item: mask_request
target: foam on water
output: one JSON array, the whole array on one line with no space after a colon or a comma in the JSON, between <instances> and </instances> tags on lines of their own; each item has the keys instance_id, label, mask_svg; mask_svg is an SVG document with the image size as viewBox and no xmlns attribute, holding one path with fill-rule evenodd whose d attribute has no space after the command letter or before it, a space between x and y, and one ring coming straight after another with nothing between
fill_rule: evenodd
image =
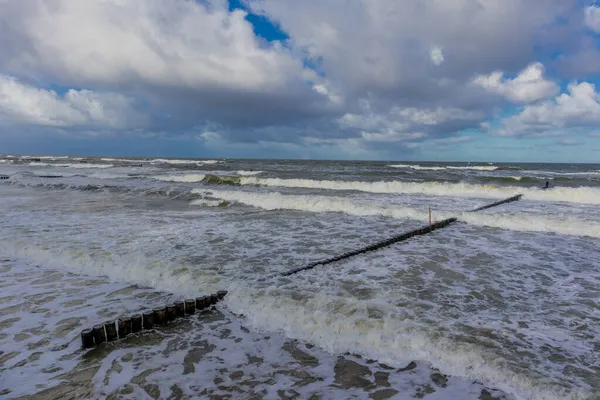
<instances>
[{"instance_id":1,"label":"foam on water","mask_svg":"<svg viewBox=\"0 0 600 400\"><path fill-rule=\"evenodd\" d=\"M522 399L550 400L583 399L590 395L588 391L575 392L556 387L546 387L518 373L512 372L496 361L493 355L487 356L476 347L465 343L453 343L436 332L400 318L386 303L375 301L368 302L317 295L302 304L282 296L264 296L248 289L234 289L227 300L227 305L238 313L247 315L252 326L258 330L283 330L286 336L317 344L331 353L342 354L346 352L365 355L390 365L399 367L414 359L429 361L444 373L467 377L486 384L493 383L497 387ZM380 318L371 318L368 310L374 306L379 310L389 308L387 314Z\"/></svg>"},{"instance_id":2,"label":"foam on water","mask_svg":"<svg viewBox=\"0 0 600 400\"><path fill-rule=\"evenodd\" d=\"M187 174L183 175L160 175L152 176L152 179L168 182L187 182L189 183L200 182L206 178L206 174Z\"/></svg>"},{"instance_id":3,"label":"foam on water","mask_svg":"<svg viewBox=\"0 0 600 400\"><path fill-rule=\"evenodd\" d=\"M438 171L443 170L446 168L444 167L435 167L431 166L431 167L416 165L412 165L399 164L395 165L388 165L388 167L395 168L404 168L418 170L425 170Z\"/></svg>"},{"instance_id":4,"label":"foam on water","mask_svg":"<svg viewBox=\"0 0 600 400\"><path fill-rule=\"evenodd\" d=\"M369 203L362 203L339 197L299 195L285 195L275 192L264 193L240 191L213 191L201 189L193 189L193 193L228 201L232 201L250 206L267 210L291 210L306 211L315 213L328 212L339 212L359 216L381 216L400 219L406 218L415 220L426 221L429 213L412 208ZM436 221L457 216L460 220L474 225L521 231L528 231L547 232L578 236L586 236L600 238L600 223L572 218L559 219L542 215L528 214L494 214L441 211L436 209L433 214ZM203 205L205 200L196 200L191 203Z\"/></svg>"},{"instance_id":5,"label":"foam on water","mask_svg":"<svg viewBox=\"0 0 600 400\"><path fill-rule=\"evenodd\" d=\"M495 166L423 166L419 165L397 164L392 164L387 167L396 168L403 168L417 170L428 170L432 171L451 170L463 170L486 171L493 171L499 168Z\"/></svg>"},{"instance_id":6,"label":"foam on water","mask_svg":"<svg viewBox=\"0 0 600 400\"><path fill-rule=\"evenodd\" d=\"M203 165L211 165L216 164L220 162L219 160L189 160L169 159L154 159L149 162L156 163L160 163L178 165L192 164Z\"/></svg>"},{"instance_id":7,"label":"foam on water","mask_svg":"<svg viewBox=\"0 0 600 400\"><path fill-rule=\"evenodd\" d=\"M264 171L251 171L239 170L235 173L241 176L252 176L261 174Z\"/></svg>"},{"instance_id":8,"label":"foam on water","mask_svg":"<svg viewBox=\"0 0 600 400\"><path fill-rule=\"evenodd\" d=\"M111 168L115 166L112 164L102 164L80 163L50 163L36 162L32 162L28 165L38 167L60 167L64 168L85 169L102 169Z\"/></svg>"},{"instance_id":9,"label":"foam on water","mask_svg":"<svg viewBox=\"0 0 600 400\"><path fill-rule=\"evenodd\" d=\"M441 196L490 198L501 198L510 197L520 193L524 194L530 200L554 202L567 202L585 204L600 204L600 189L593 187L555 187L550 189L514 187L508 186L480 185L465 183L451 183L429 182L421 183L413 182L391 181L370 182L297 179L263 178L253 177L240 177L240 185L257 185L278 187L307 188L334 190L361 191L375 193L422 194Z\"/></svg>"}]
</instances>

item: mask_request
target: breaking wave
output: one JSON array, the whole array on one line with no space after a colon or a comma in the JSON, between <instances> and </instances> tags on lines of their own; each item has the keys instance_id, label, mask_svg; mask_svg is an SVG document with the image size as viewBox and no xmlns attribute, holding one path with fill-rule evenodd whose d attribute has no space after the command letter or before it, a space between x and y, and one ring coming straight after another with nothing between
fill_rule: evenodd
<instances>
[{"instance_id":1,"label":"breaking wave","mask_svg":"<svg viewBox=\"0 0 600 400\"><path fill-rule=\"evenodd\" d=\"M505 198L518 194L522 194L529 200L552 202L564 202L586 204L600 204L600 189L591 187L555 187L545 190L533 187L500 186L494 185L483 185L464 183L423 182L381 181L377 182L345 181L300 179L261 178L257 177L242 177L229 181L216 177L212 184L250 185L295 188L304 188L349 191L358 191L374 193L420 194L424 195L478 198Z\"/></svg>"},{"instance_id":2,"label":"breaking wave","mask_svg":"<svg viewBox=\"0 0 600 400\"><path fill-rule=\"evenodd\" d=\"M338 212L358 216L381 216L399 219L421 220L425 223L428 217L425 212L409 207L376 205L352 201L339 197L304 195L285 195L275 192L263 193L236 191L193 189L192 193L199 195L241 204L267 210L293 210L317 213L326 212ZM529 232L548 232L576 236L584 236L600 238L600 224L594 222L573 218L559 219L537 214L518 214L514 215L500 214L486 214L480 213L439 211L434 214L436 221L456 216L460 220L476 226L492 227L509 230Z\"/></svg>"}]
</instances>

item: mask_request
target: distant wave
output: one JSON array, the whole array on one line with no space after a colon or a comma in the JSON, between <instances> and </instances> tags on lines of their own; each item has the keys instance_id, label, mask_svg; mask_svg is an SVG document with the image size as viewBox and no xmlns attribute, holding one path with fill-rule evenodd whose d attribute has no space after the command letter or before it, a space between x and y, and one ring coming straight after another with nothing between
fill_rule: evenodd
<instances>
[{"instance_id":1,"label":"distant wave","mask_svg":"<svg viewBox=\"0 0 600 400\"><path fill-rule=\"evenodd\" d=\"M74 168L78 169L109 168L114 167L114 164L102 164L80 163L59 163L61 164L54 163L32 162L28 164L31 166L53 167Z\"/></svg>"},{"instance_id":2,"label":"distant wave","mask_svg":"<svg viewBox=\"0 0 600 400\"><path fill-rule=\"evenodd\" d=\"M216 164L220 162L219 160L187 160L181 159L183 160L175 159L154 159L149 161L149 162L154 163L158 163L178 165L190 164L205 165L209 165Z\"/></svg>"},{"instance_id":3,"label":"distant wave","mask_svg":"<svg viewBox=\"0 0 600 400\"><path fill-rule=\"evenodd\" d=\"M533 188L510 186L484 185L465 183L382 181L376 182L348 181L267 178L253 177L241 177L237 179L228 178L228 180L220 179L223 177L214 177L212 184L249 185L296 188L305 188L350 191L359 191L375 193L422 194L426 195L439 196L481 198L502 198L521 193L529 200L556 202L565 202L585 204L600 204L600 188L588 187L556 187L546 190L539 188Z\"/></svg>"},{"instance_id":4,"label":"distant wave","mask_svg":"<svg viewBox=\"0 0 600 400\"><path fill-rule=\"evenodd\" d=\"M137 159L115 158L101 158L101 161L115 162L134 163L142 163L161 164L184 165L211 165L216 164L222 162L219 160L202 160L180 159L164 159L160 158L156 159Z\"/></svg>"},{"instance_id":5,"label":"distant wave","mask_svg":"<svg viewBox=\"0 0 600 400\"><path fill-rule=\"evenodd\" d=\"M206 178L207 174L187 174L183 175L160 175L152 176L152 179L168 182L179 182L186 183L201 182Z\"/></svg>"},{"instance_id":6,"label":"distant wave","mask_svg":"<svg viewBox=\"0 0 600 400\"><path fill-rule=\"evenodd\" d=\"M403 168L417 170L430 170L434 171L445 170L468 170L491 171L496 170L500 168L495 166L426 166L407 164L392 164L387 167L396 168Z\"/></svg>"},{"instance_id":7,"label":"distant wave","mask_svg":"<svg viewBox=\"0 0 600 400\"><path fill-rule=\"evenodd\" d=\"M437 167L433 166L429 167L427 166L413 165L398 164L396 165L388 165L388 167L395 168L403 168L417 170L443 170L446 168L444 167Z\"/></svg>"},{"instance_id":8,"label":"distant wave","mask_svg":"<svg viewBox=\"0 0 600 400\"><path fill-rule=\"evenodd\" d=\"M236 171L237 174L243 176L252 176L261 174L264 171L251 171L240 170Z\"/></svg>"}]
</instances>

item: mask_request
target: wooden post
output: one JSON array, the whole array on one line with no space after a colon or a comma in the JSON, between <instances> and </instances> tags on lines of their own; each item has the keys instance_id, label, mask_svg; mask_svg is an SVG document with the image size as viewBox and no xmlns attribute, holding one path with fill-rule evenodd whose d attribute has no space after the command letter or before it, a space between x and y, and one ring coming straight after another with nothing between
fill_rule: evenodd
<instances>
[{"instance_id":1,"label":"wooden post","mask_svg":"<svg viewBox=\"0 0 600 400\"><path fill-rule=\"evenodd\" d=\"M104 327L103 325L96 325L94 326L93 327L93 335L96 346L106 341L106 336L105 332Z\"/></svg>"},{"instance_id":2,"label":"wooden post","mask_svg":"<svg viewBox=\"0 0 600 400\"><path fill-rule=\"evenodd\" d=\"M117 331L115 321L109 321L111 322L106 322L104 325L106 332L106 338L108 342L113 341L117 339Z\"/></svg>"},{"instance_id":3,"label":"wooden post","mask_svg":"<svg viewBox=\"0 0 600 400\"><path fill-rule=\"evenodd\" d=\"M118 319L118 332L119 338L123 339L124 338L130 334L132 330L132 321L130 317L122 317Z\"/></svg>"},{"instance_id":4,"label":"wooden post","mask_svg":"<svg viewBox=\"0 0 600 400\"><path fill-rule=\"evenodd\" d=\"M176 304L170 303L166 305L166 312L165 310L166 321L167 323L172 321L175 320L176 316L176 312L175 305Z\"/></svg>"},{"instance_id":5,"label":"wooden post","mask_svg":"<svg viewBox=\"0 0 600 400\"><path fill-rule=\"evenodd\" d=\"M196 300L196 308L197 310L201 310L204 309L204 297L196 297L195 302Z\"/></svg>"},{"instance_id":6,"label":"wooden post","mask_svg":"<svg viewBox=\"0 0 600 400\"><path fill-rule=\"evenodd\" d=\"M213 305L217 303L219 299L217 295L216 294L212 294L210 297L211 301L211 305L212 303Z\"/></svg>"},{"instance_id":7,"label":"wooden post","mask_svg":"<svg viewBox=\"0 0 600 400\"><path fill-rule=\"evenodd\" d=\"M132 323L132 333L137 333L141 331L142 329L142 315L138 314L135 315L131 317Z\"/></svg>"},{"instance_id":8,"label":"wooden post","mask_svg":"<svg viewBox=\"0 0 600 400\"><path fill-rule=\"evenodd\" d=\"M220 300L221 300L226 296L228 292L224 290L221 290L217 292L217 295Z\"/></svg>"},{"instance_id":9,"label":"wooden post","mask_svg":"<svg viewBox=\"0 0 600 400\"><path fill-rule=\"evenodd\" d=\"M194 314L196 308L194 299L186 299L185 302L185 313L189 315Z\"/></svg>"},{"instance_id":10,"label":"wooden post","mask_svg":"<svg viewBox=\"0 0 600 400\"><path fill-rule=\"evenodd\" d=\"M433 225L432 224L431 208L429 205L429 226Z\"/></svg>"},{"instance_id":11,"label":"wooden post","mask_svg":"<svg viewBox=\"0 0 600 400\"><path fill-rule=\"evenodd\" d=\"M152 311L148 311L143 313L143 329L148 330L153 328L154 324L154 315Z\"/></svg>"},{"instance_id":12,"label":"wooden post","mask_svg":"<svg viewBox=\"0 0 600 400\"><path fill-rule=\"evenodd\" d=\"M166 325L165 308L154 308L153 311L154 321L154 325L159 325L157 326Z\"/></svg>"},{"instance_id":13,"label":"wooden post","mask_svg":"<svg viewBox=\"0 0 600 400\"><path fill-rule=\"evenodd\" d=\"M185 313L185 305L183 301L177 301L174 303L175 307L175 314L177 318L179 318L184 317Z\"/></svg>"},{"instance_id":14,"label":"wooden post","mask_svg":"<svg viewBox=\"0 0 600 400\"><path fill-rule=\"evenodd\" d=\"M82 348L87 349L94 347L94 344L93 333L92 329L85 329L81 331Z\"/></svg>"}]
</instances>

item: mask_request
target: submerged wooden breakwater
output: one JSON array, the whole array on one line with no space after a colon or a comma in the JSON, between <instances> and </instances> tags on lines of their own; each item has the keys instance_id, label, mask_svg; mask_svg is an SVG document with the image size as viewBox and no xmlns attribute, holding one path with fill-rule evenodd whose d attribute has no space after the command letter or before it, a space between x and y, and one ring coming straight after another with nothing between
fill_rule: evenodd
<instances>
[{"instance_id":1,"label":"submerged wooden breakwater","mask_svg":"<svg viewBox=\"0 0 600 400\"><path fill-rule=\"evenodd\" d=\"M90 329L84 329L81 333L82 348L87 349L92 348L106 342L111 342L119 339L123 339L132 334L138 333L144 330L149 330L164 326L177 319L194 314L197 311L203 310L217 303L226 296L227 291L218 291L216 294L178 301L168 304L164 307L157 307L143 313L130 316L124 316L120 317L115 321L109 321L102 324L95 325Z\"/></svg>"},{"instance_id":2,"label":"submerged wooden breakwater","mask_svg":"<svg viewBox=\"0 0 600 400\"><path fill-rule=\"evenodd\" d=\"M361 254L372 251L406 240L415 236L428 234L433 231L447 226L457 221L457 218L450 218L419 229L414 230L376 243L363 248L346 253L338 256L312 263L306 266L289 271L282 274L284 276L289 276L299 272L311 269L319 265L324 265L339 261Z\"/></svg>"},{"instance_id":3,"label":"submerged wooden breakwater","mask_svg":"<svg viewBox=\"0 0 600 400\"><path fill-rule=\"evenodd\" d=\"M453 217L436 223L431 224L431 209L429 212L430 225L425 227L404 233L357 250L352 251L341 255L324 260L318 261L290 271L282 273L282 276L289 276L299 272L312 269L319 265L325 265L346 259L354 256L386 247L392 244L404 241L416 236L424 235L447 226L457 221L457 218ZM471 210L471 212L481 211L487 209L504 204L520 200L522 197L522 193L509 198Z\"/></svg>"},{"instance_id":4,"label":"submerged wooden breakwater","mask_svg":"<svg viewBox=\"0 0 600 400\"><path fill-rule=\"evenodd\" d=\"M480 211L494 207L500 205L520 200L522 198L522 194L518 194L518 195L513 196L503 200L493 203L471 210L471 212L475 212Z\"/></svg>"}]
</instances>

